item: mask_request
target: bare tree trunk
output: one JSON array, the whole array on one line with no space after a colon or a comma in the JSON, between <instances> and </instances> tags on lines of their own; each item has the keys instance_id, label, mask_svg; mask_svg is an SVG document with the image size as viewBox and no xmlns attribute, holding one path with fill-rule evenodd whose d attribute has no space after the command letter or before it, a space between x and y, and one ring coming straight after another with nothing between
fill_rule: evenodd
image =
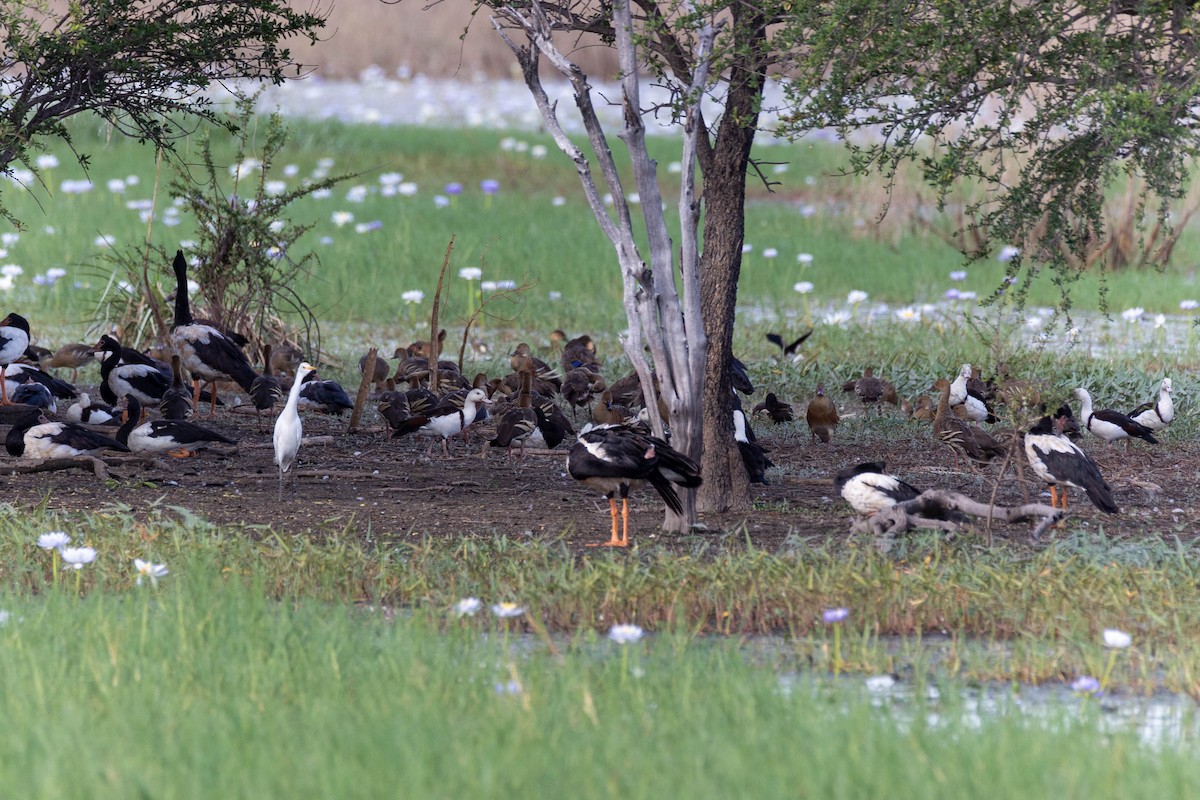
<instances>
[{"instance_id":1,"label":"bare tree trunk","mask_svg":"<svg viewBox=\"0 0 1200 800\"><path fill-rule=\"evenodd\" d=\"M622 344L638 375L654 432L662 437L665 425L658 408L658 391L642 347L649 348L662 395L670 414L676 447L689 456L699 457L703 443L702 430L703 375L707 359L707 339L703 325L697 234L700 208L694 194L694 167L699 137L704 134L698 108L708 77L708 60L716 30L711 20L698 24L696 66L681 116L685 120L684 175L679 204L682 235L680 270L685 294L681 301L675 282L675 253L667 226L654 162L646 147L640 95L637 37L628 0L616 0L612 6L615 40L622 71L623 128L620 135L630 156L642 210L649 255L649 267L639 251L626 198L605 134L592 105L587 76L554 46L546 13L539 1L527 5L498 7L492 24L515 55L548 130L561 150L574 160L588 202L601 229L613 245L621 270L629 334ZM563 131L538 75L539 54L544 55L571 82L592 150L613 200L615 220L604 206L587 158ZM683 515L667 511L663 530L686 531L697 519L694 492L682 492ZM524 31L530 46L519 46L508 37L500 19Z\"/></svg>"},{"instance_id":2,"label":"bare tree trunk","mask_svg":"<svg viewBox=\"0 0 1200 800\"><path fill-rule=\"evenodd\" d=\"M704 450L701 465L704 482L699 493L699 511L710 512L749 510L751 503L748 478L733 437L732 392L730 372L737 291L744 239L746 178L763 89L763 47L765 24L762 16L739 4L733 6L732 35L747 39L730 69L730 87L714 146L702 155L705 204L704 250L701 265L701 294L708 349L704 386L703 423Z\"/></svg>"}]
</instances>

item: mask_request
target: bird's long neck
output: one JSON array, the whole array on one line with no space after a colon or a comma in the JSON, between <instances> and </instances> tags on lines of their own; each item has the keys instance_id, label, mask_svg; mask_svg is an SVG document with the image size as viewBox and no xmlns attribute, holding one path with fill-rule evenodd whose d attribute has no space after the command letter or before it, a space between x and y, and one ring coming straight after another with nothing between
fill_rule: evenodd
<instances>
[{"instance_id":1,"label":"bird's long neck","mask_svg":"<svg viewBox=\"0 0 1200 800\"><path fill-rule=\"evenodd\" d=\"M173 266L176 275L177 287L175 297L175 314L174 327L178 327L192 324L193 320L190 311L186 273L186 262L180 252L176 257Z\"/></svg>"},{"instance_id":2,"label":"bird's long neck","mask_svg":"<svg viewBox=\"0 0 1200 800\"><path fill-rule=\"evenodd\" d=\"M935 414L934 423L935 428L943 424L949 411L949 402L951 386L947 382L940 390L939 400Z\"/></svg>"},{"instance_id":3,"label":"bird's long neck","mask_svg":"<svg viewBox=\"0 0 1200 800\"><path fill-rule=\"evenodd\" d=\"M307 373L301 374L298 372L291 387L286 405L287 409L294 412L298 404L298 398L301 391L304 378L307 376Z\"/></svg>"},{"instance_id":4,"label":"bird's long neck","mask_svg":"<svg viewBox=\"0 0 1200 800\"><path fill-rule=\"evenodd\" d=\"M116 440L122 444L128 446L129 437L134 428L139 424L141 412L140 405L136 399L130 396L126 412L126 418L118 429L115 435Z\"/></svg>"},{"instance_id":5,"label":"bird's long neck","mask_svg":"<svg viewBox=\"0 0 1200 800\"><path fill-rule=\"evenodd\" d=\"M1080 398L1081 402L1081 416L1087 425L1090 421L1089 419L1092 415L1092 401L1089 393L1084 392Z\"/></svg>"}]
</instances>

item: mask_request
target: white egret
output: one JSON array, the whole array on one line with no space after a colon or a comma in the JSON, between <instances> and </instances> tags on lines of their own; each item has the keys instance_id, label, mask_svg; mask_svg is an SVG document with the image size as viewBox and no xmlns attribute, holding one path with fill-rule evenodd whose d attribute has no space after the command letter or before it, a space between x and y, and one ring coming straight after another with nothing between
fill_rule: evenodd
<instances>
[{"instance_id":1,"label":"white egret","mask_svg":"<svg viewBox=\"0 0 1200 800\"><path fill-rule=\"evenodd\" d=\"M275 461L279 468L279 497L282 501L285 474L290 468L297 455L301 443L303 432L302 422L297 409L299 396L304 379L310 373L316 370L309 362L302 362L297 369L285 406L276 420L273 439L274 445Z\"/></svg>"}]
</instances>

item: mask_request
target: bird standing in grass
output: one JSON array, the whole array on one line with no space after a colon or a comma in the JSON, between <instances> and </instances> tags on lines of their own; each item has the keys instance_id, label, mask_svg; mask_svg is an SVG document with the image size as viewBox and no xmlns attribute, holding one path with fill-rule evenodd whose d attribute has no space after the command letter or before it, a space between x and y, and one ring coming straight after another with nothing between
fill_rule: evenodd
<instances>
[{"instance_id":1,"label":"bird standing in grass","mask_svg":"<svg viewBox=\"0 0 1200 800\"><path fill-rule=\"evenodd\" d=\"M1162 430L1174 420L1174 412L1172 398L1172 380L1168 377L1162 380L1159 396L1156 402L1148 403L1139 406L1128 415L1132 420L1154 431Z\"/></svg>"},{"instance_id":2,"label":"bird standing in grass","mask_svg":"<svg viewBox=\"0 0 1200 800\"><path fill-rule=\"evenodd\" d=\"M1076 389L1075 395L1081 402L1081 411L1080 418L1086 431L1111 444L1118 439L1139 438L1151 444L1158 444L1157 440L1152 434L1151 429L1114 410L1108 409L1094 410L1091 396L1087 389L1081 387Z\"/></svg>"},{"instance_id":3,"label":"bird standing in grass","mask_svg":"<svg viewBox=\"0 0 1200 800\"><path fill-rule=\"evenodd\" d=\"M823 384L818 384L816 388L816 395L810 401L806 409L806 421L813 438L829 444L833 431L839 423L840 419L836 406L831 399L825 395L825 390Z\"/></svg>"},{"instance_id":4,"label":"bird standing in grass","mask_svg":"<svg viewBox=\"0 0 1200 800\"><path fill-rule=\"evenodd\" d=\"M275 461L279 469L279 499L282 500L285 474L289 470L297 455L303 435L303 425L297 409L299 396L304 378L316 368L303 361L298 368L286 404L276 421L273 436Z\"/></svg>"}]
</instances>

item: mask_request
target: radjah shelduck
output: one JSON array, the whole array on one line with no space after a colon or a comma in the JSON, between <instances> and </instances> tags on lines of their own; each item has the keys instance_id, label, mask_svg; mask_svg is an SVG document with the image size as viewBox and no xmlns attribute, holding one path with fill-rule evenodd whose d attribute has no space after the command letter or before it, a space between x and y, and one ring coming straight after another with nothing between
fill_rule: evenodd
<instances>
[{"instance_id":1,"label":"radjah shelduck","mask_svg":"<svg viewBox=\"0 0 1200 800\"><path fill-rule=\"evenodd\" d=\"M914 499L920 495L922 491L893 475L887 474L884 461L862 463L838 472L834 480L835 487L856 512L866 515L872 515L901 502Z\"/></svg>"},{"instance_id":2,"label":"radjah shelduck","mask_svg":"<svg viewBox=\"0 0 1200 800\"><path fill-rule=\"evenodd\" d=\"M257 376L242 349L224 334L212 326L195 321L190 310L187 282L187 263L182 250L178 250L173 263L177 286L175 296L175 317L171 332L171 343L194 381L193 406L199 404L199 381L214 382L232 380L249 394ZM215 415L215 387L209 387L213 398L209 416Z\"/></svg>"},{"instance_id":3,"label":"radjah shelduck","mask_svg":"<svg viewBox=\"0 0 1200 800\"><path fill-rule=\"evenodd\" d=\"M440 437L444 456L449 456L448 445L449 437L460 434L474 422L480 406L492 403L483 389L471 389L466 395L461 408L445 400L424 414L414 415L400 425L393 435L395 439L410 433L415 432L431 437L427 454L431 455L434 440Z\"/></svg>"},{"instance_id":4,"label":"radjah shelduck","mask_svg":"<svg viewBox=\"0 0 1200 800\"><path fill-rule=\"evenodd\" d=\"M5 404L10 403L6 377L8 367L19 359L23 357L30 343L30 326L27 320L19 314L10 313L0 321L0 391L2 395L0 401Z\"/></svg>"},{"instance_id":5,"label":"radjah shelduck","mask_svg":"<svg viewBox=\"0 0 1200 800\"><path fill-rule=\"evenodd\" d=\"M303 380L310 373L315 372L315 367L303 361L296 369L295 378L284 407L277 419L274 428L273 438L275 462L279 471L279 497L282 501L285 475L290 469L298 453L303 436L303 426L298 411L298 400Z\"/></svg>"},{"instance_id":6,"label":"radjah shelduck","mask_svg":"<svg viewBox=\"0 0 1200 800\"><path fill-rule=\"evenodd\" d=\"M1174 411L1172 397L1172 385L1171 378L1167 377L1162 380L1157 400L1143 404L1134 409L1128 416L1134 421L1153 431L1162 430L1174 420Z\"/></svg>"},{"instance_id":7,"label":"radjah shelduck","mask_svg":"<svg viewBox=\"0 0 1200 800\"><path fill-rule=\"evenodd\" d=\"M702 484L699 467L693 460L675 450L660 439L641 433L626 425L601 425L584 428L568 455L567 466L571 477L601 491L609 501L611 514L611 538L603 546L628 547L628 494L632 485L638 481L649 482L675 514L683 514L683 506L674 487L696 488ZM618 536L616 496L621 498L623 522Z\"/></svg>"},{"instance_id":8,"label":"radjah shelduck","mask_svg":"<svg viewBox=\"0 0 1200 800\"><path fill-rule=\"evenodd\" d=\"M1027 433L1024 439L1025 455L1035 474L1049 485L1052 507L1060 507L1057 489L1061 489L1061 508L1066 509L1067 501L1067 487L1073 487L1083 490L1096 507L1106 513L1117 513L1118 509L1108 485L1094 460L1062 433L1067 420L1063 416L1056 420L1044 415Z\"/></svg>"},{"instance_id":9,"label":"radjah shelduck","mask_svg":"<svg viewBox=\"0 0 1200 800\"><path fill-rule=\"evenodd\" d=\"M1109 409L1094 410L1091 395L1086 388L1080 387L1074 393L1081 403L1080 422L1087 431L1110 444L1118 439L1139 438L1153 445L1158 443L1150 428L1117 411Z\"/></svg>"}]
</instances>

